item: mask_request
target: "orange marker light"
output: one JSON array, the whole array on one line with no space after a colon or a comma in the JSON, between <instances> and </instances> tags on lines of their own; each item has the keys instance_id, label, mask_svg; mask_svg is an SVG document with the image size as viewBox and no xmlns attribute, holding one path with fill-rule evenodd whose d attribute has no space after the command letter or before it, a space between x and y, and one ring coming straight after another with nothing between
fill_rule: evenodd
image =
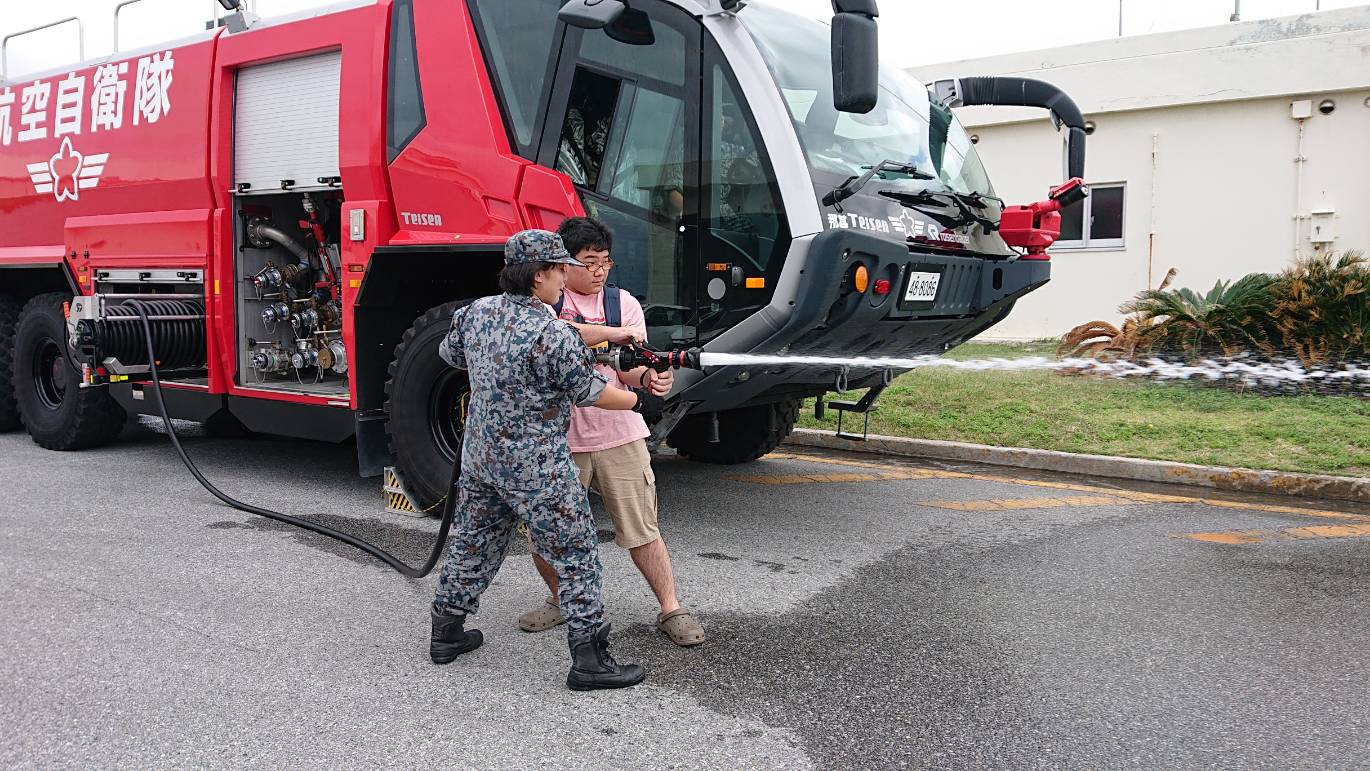
<instances>
[{"instance_id":1,"label":"orange marker light","mask_svg":"<svg viewBox=\"0 0 1370 771\"><path fill-rule=\"evenodd\" d=\"M763 277L748 277L745 281L745 285L747 289L765 289L766 279Z\"/></svg>"},{"instance_id":2,"label":"orange marker light","mask_svg":"<svg viewBox=\"0 0 1370 771\"><path fill-rule=\"evenodd\" d=\"M865 293L869 285L869 277L867 269L864 265L860 265L856 269L854 276L854 284L855 288L858 293Z\"/></svg>"}]
</instances>

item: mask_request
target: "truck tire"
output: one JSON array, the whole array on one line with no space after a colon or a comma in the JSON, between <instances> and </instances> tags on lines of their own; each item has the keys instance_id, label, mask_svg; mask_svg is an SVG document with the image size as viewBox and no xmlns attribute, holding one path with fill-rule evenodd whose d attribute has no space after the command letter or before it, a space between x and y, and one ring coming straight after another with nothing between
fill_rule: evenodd
<instances>
[{"instance_id":1,"label":"truck tire","mask_svg":"<svg viewBox=\"0 0 1370 771\"><path fill-rule=\"evenodd\" d=\"M21 308L21 304L9 295L0 294L0 432L6 432L18 429L22 425L15 396L13 373L14 369L14 337Z\"/></svg>"},{"instance_id":2,"label":"truck tire","mask_svg":"<svg viewBox=\"0 0 1370 771\"><path fill-rule=\"evenodd\" d=\"M450 367L438 354L439 343L449 331L453 313L470 300L447 303L433 308L413 323L395 349L385 390L387 399L385 405L390 450L395 458L407 491L421 510L435 507L446 495L452 469L460 451L466 407L469 402L469 380L465 371Z\"/></svg>"},{"instance_id":3,"label":"truck tire","mask_svg":"<svg viewBox=\"0 0 1370 771\"><path fill-rule=\"evenodd\" d=\"M754 461L772 452L792 433L799 414L800 402L793 400L774 404L753 406L719 413L719 443L708 442L708 414L687 416L669 435L667 443L680 454L694 461L722 465L734 465ZM771 425L770 410L775 410L774 429Z\"/></svg>"},{"instance_id":4,"label":"truck tire","mask_svg":"<svg viewBox=\"0 0 1370 771\"><path fill-rule=\"evenodd\" d=\"M59 451L79 450L107 444L117 438L124 425L127 415L105 388L79 389L79 370L75 368L69 355L63 304L72 298L68 294L52 293L37 296L28 301L21 312L15 333L14 350L14 380L16 400L23 422L34 442L47 449Z\"/></svg>"}]
</instances>

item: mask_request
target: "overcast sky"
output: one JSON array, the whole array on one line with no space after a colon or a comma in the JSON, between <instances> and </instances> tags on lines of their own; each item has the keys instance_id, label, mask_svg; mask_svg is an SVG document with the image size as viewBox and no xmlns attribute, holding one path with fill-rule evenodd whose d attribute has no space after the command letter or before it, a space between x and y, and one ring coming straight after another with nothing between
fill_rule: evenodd
<instances>
[{"instance_id":1,"label":"overcast sky","mask_svg":"<svg viewBox=\"0 0 1370 771\"><path fill-rule=\"evenodd\" d=\"M880 0L882 45L887 59L906 66L1057 46L1117 36L1119 0L1051 0L1047 3L1012 0ZM0 35L75 14L86 20L87 57L102 56L113 50L110 18L118 0L50 0L46 2L0 0ZM120 48L137 48L201 30L215 5L214 0L146 0L123 11ZM1224 24L1234 9L1234 0L1122 0L1123 32L1128 35ZM8 60L12 73L54 68L77 58L74 24L13 42ZM1313 11L1319 0L1243 0L1243 19L1267 18ZM259 13L265 17L328 4L328 0L256 0ZM831 14L830 0L778 0L820 17ZM1364 0L1320 0L1323 10L1364 4Z\"/></svg>"}]
</instances>

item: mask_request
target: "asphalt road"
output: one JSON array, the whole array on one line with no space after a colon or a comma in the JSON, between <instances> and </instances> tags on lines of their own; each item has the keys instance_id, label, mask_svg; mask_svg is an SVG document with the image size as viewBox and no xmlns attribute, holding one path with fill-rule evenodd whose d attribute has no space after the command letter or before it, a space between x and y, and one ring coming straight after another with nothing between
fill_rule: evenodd
<instances>
[{"instance_id":1,"label":"asphalt road","mask_svg":"<svg viewBox=\"0 0 1370 771\"><path fill-rule=\"evenodd\" d=\"M200 490L158 434L133 427L117 447L76 454L49 454L20 435L0 435L0 767L273 767L644 768L953 768L1364 767L1370 751L1370 513L1323 502L1258 499L1040 475L1018 479L1010 470L896 462L860 456L777 456L743 467L715 469L663 456L657 463L663 522L685 603L699 613L711 637L700 649L678 650L652 627L655 607L624 551L605 543L607 597L619 658L648 666L648 683L626 691L575 695L563 687L568 659L563 631L523 635L514 620L544 596L525 548L510 554L476 621L487 644L445 668L427 660L428 605L435 579L409 581L343 546L222 507ZM263 439L223 441L200 437L186 442L210 478L240 498L340 526L418 562L437 523L384 514L377 485L354 478L352 448Z\"/></svg>"}]
</instances>

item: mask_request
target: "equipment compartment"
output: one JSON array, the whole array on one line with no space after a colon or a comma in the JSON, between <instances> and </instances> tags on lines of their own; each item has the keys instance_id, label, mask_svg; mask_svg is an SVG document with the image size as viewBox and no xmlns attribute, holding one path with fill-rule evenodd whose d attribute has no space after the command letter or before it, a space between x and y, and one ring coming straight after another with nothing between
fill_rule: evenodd
<instances>
[{"instance_id":1,"label":"equipment compartment","mask_svg":"<svg viewBox=\"0 0 1370 771\"><path fill-rule=\"evenodd\" d=\"M339 251L342 193L336 192L292 193L238 198L235 222L235 261L238 344L238 385L245 387L333 396L348 395L348 357L343 342Z\"/></svg>"}]
</instances>

